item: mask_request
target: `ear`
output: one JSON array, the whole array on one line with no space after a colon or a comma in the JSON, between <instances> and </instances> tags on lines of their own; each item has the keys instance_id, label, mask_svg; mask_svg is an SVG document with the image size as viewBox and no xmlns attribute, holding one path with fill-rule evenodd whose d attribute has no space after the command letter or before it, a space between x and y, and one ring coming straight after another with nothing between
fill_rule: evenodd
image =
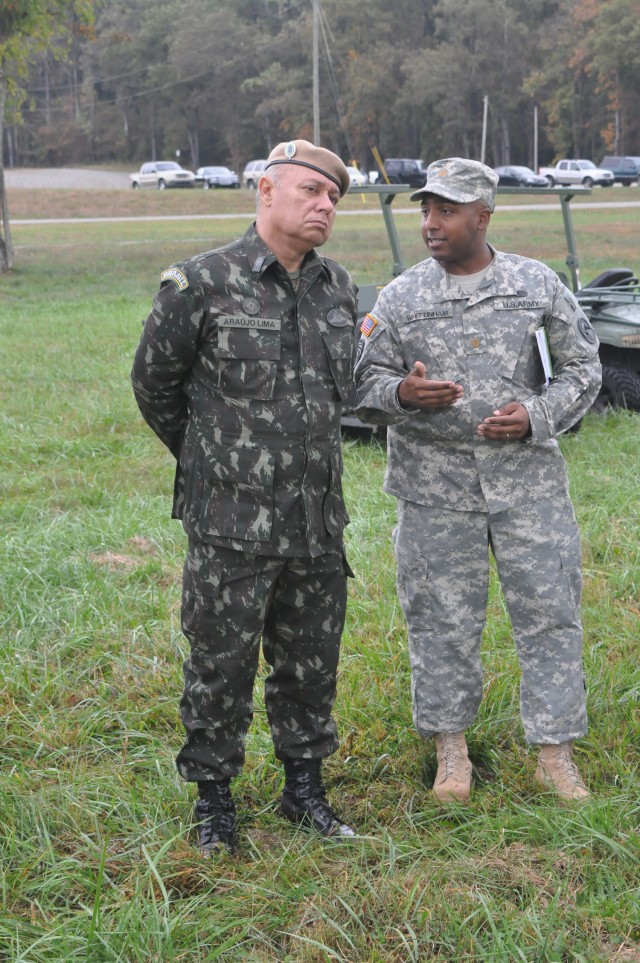
<instances>
[{"instance_id":1,"label":"ear","mask_svg":"<svg viewBox=\"0 0 640 963\"><path fill-rule=\"evenodd\" d=\"M488 227L490 220L492 212L487 209L489 208L484 208L479 211L478 216L477 226L479 231L486 231Z\"/></svg>"},{"instance_id":2,"label":"ear","mask_svg":"<svg viewBox=\"0 0 640 963\"><path fill-rule=\"evenodd\" d=\"M261 204L268 206L271 204L272 197L274 189L274 185L270 178L263 174L260 177L258 183L258 193Z\"/></svg>"}]
</instances>

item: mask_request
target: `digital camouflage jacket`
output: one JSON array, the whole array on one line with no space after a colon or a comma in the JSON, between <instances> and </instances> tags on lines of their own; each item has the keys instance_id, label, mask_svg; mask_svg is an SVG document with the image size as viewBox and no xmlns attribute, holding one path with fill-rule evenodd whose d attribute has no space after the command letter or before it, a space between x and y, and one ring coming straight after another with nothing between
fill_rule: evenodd
<instances>
[{"instance_id":1,"label":"digital camouflage jacket","mask_svg":"<svg viewBox=\"0 0 640 963\"><path fill-rule=\"evenodd\" d=\"M553 271L539 261L494 251L494 259L478 291L468 297L438 262L430 258L408 270L384 288L368 320L358 349L356 414L364 421L389 425L386 491L398 497L430 506L457 510L498 512L566 488L566 468L555 435L571 427L587 411L598 393L601 376L597 337L576 300ZM397 398L397 387L418 360L425 364L427 379L456 381L464 387L464 397L453 406L435 409L402 409ZM532 436L515 444L489 440L476 435L477 425L497 409L514 400L528 408ZM547 386L541 355L546 340L554 374Z\"/></svg>"},{"instance_id":2,"label":"digital camouflage jacket","mask_svg":"<svg viewBox=\"0 0 640 963\"><path fill-rule=\"evenodd\" d=\"M340 415L342 403L351 399L356 290L343 267L311 250L304 259L296 292L286 272L251 225L243 237L222 248L196 256L161 273L162 284L145 324L132 369L133 391L144 419L178 460L173 515L181 519L188 534L198 540L234 550L273 555L319 555L340 545L347 518L341 487Z\"/></svg>"}]
</instances>

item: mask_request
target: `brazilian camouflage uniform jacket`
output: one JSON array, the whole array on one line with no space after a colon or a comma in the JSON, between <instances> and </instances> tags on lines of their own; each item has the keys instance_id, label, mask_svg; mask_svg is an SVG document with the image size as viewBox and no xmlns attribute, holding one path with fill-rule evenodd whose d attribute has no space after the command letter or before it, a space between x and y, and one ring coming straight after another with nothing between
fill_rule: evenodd
<instances>
[{"instance_id":1,"label":"brazilian camouflage uniform jacket","mask_svg":"<svg viewBox=\"0 0 640 963\"><path fill-rule=\"evenodd\" d=\"M243 237L222 248L195 257L165 271L133 362L132 385L143 418L178 459L173 511L193 539L238 551L285 556L316 556L342 545L342 531L348 520L341 489L340 413L343 401L352 400L353 337L356 291L348 273L336 263L310 251L303 261L297 293L286 272L251 225Z\"/></svg>"},{"instance_id":2,"label":"brazilian camouflage uniform jacket","mask_svg":"<svg viewBox=\"0 0 640 963\"><path fill-rule=\"evenodd\" d=\"M599 390L601 375L596 334L574 297L552 270L536 260L492 250L494 258L478 290L468 297L435 259L429 259L406 271L383 289L364 329L371 332L360 340L356 365L357 396L355 410L363 421L388 425L388 462L385 490L398 497L429 506L457 510L498 512L566 488L566 468L555 435L571 427L588 410ZM435 409L402 409L397 396L398 385L418 361L425 363L427 379L456 381L464 387L464 397L453 406ZM519 402L528 409L532 435L515 444L478 437L476 427L489 415L509 402ZM554 375L547 386L535 332L544 328Z\"/></svg>"}]
</instances>

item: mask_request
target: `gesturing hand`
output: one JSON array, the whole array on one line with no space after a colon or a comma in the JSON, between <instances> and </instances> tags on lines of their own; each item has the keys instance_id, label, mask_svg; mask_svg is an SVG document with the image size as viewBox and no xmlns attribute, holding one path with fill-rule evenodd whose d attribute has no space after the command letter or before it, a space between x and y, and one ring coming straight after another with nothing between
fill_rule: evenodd
<instances>
[{"instance_id":1,"label":"gesturing hand","mask_svg":"<svg viewBox=\"0 0 640 963\"><path fill-rule=\"evenodd\" d=\"M495 410L492 415L484 419L477 429L478 435L494 441L515 442L526 436L529 430L530 422L527 410L523 405L516 402L510 402L501 409Z\"/></svg>"},{"instance_id":2,"label":"gesturing hand","mask_svg":"<svg viewBox=\"0 0 640 963\"><path fill-rule=\"evenodd\" d=\"M399 385L398 396L401 403L405 406L411 406L423 408L444 407L452 405L463 396L462 386L450 381L443 381L427 380L426 375L426 367L422 362L416 361L412 370Z\"/></svg>"}]
</instances>

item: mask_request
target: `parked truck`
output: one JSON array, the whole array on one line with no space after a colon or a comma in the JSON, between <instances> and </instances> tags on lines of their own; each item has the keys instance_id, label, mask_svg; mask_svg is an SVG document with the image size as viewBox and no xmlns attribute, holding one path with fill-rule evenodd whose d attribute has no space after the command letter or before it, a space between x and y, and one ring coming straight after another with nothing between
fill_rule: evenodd
<instances>
[{"instance_id":1,"label":"parked truck","mask_svg":"<svg viewBox=\"0 0 640 963\"><path fill-rule=\"evenodd\" d=\"M553 167L541 167L538 173L546 178L549 187L560 186L580 186L591 188L596 185L607 186L614 186L614 176L610 170L599 168L591 161L582 159L574 160L562 159Z\"/></svg>"}]
</instances>

